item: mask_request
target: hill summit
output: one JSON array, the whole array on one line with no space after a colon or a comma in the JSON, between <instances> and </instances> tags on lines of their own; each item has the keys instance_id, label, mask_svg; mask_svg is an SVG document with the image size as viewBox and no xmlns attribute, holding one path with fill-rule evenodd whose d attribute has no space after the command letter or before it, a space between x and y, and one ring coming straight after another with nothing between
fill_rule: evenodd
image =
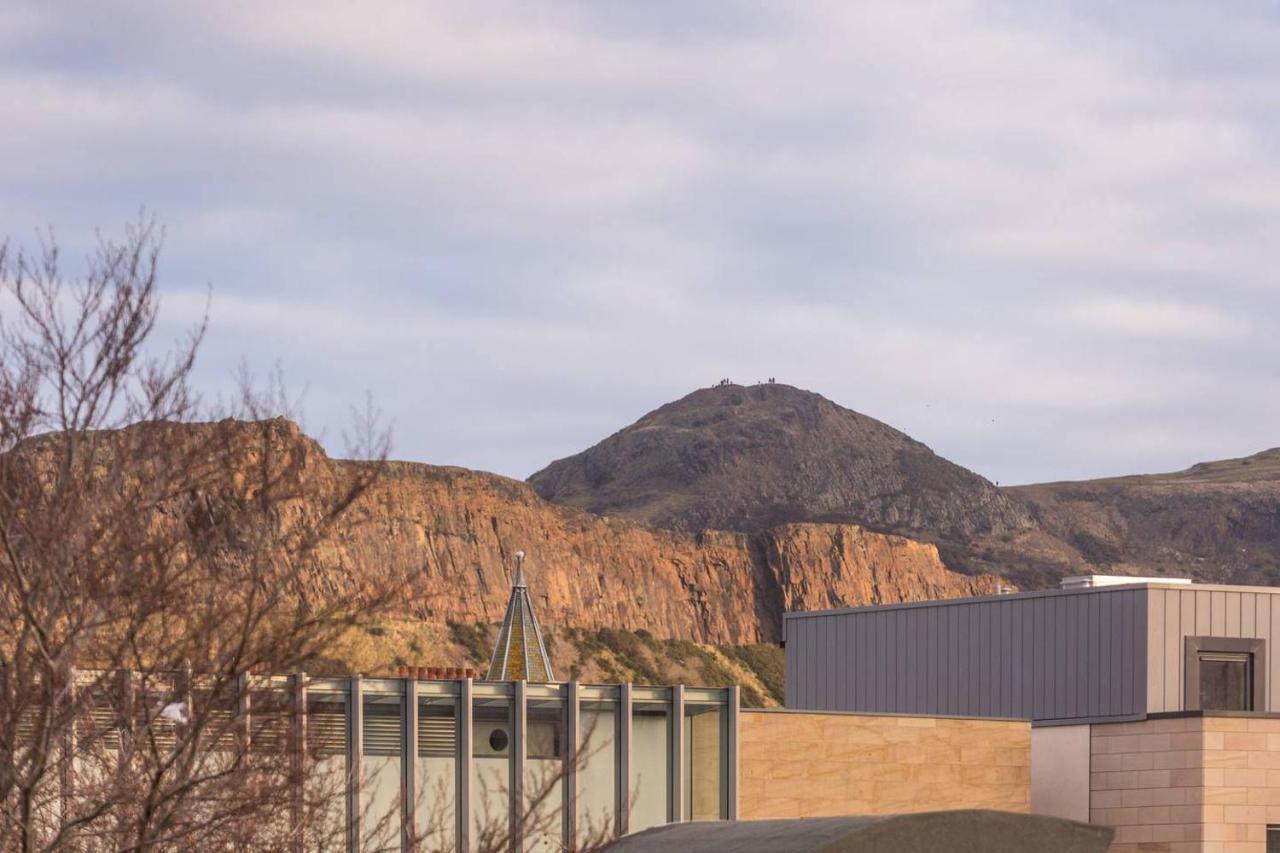
<instances>
[{"instance_id":1,"label":"hill summit","mask_svg":"<svg viewBox=\"0 0 1280 853\"><path fill-rule=\"evenodd\" d=\"M1016 533L1032 525L1028 511L984 478L938 456L925 445L875 419L838 405L816 393L773 382L749 386L727 384L701 389L657 409L585 451L554 462L528 479L539 495L552 502L686 532L710 528L754 532L787 522L840 522L932 540L950 540Z\"/></svg>"}]
</instances>

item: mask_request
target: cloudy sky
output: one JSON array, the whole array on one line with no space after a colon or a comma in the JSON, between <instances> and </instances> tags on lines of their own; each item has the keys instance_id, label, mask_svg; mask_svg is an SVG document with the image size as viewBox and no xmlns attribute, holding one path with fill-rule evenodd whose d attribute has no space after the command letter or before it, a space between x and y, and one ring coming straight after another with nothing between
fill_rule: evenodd
<instances>
[{"instance_id":1,"label":"cloudy sky","mask_svg":"<svg viewBox=\"0 0 1280 853\"><path fill-rule=\"evenodd\" d=\"M596 441L658 405L726 376L745 383L773 375L900 427L949 458L1005 483L1181 468L1198 460L1243 455L1280 444L1280 16L1268 2L1031 3L701 2L112 3L0 5L0 233L27 244L37 227L52 226L75 256L98 226L114 234L144 206L166 224L164 332L171 335L198 315L212 286L211 329L198 383L214 396L243 358L260 371L279 364L295 391L305 387L306 425L337 451L349 408L369 391L394 423L396 457L481 468L520 477Z\"/></svg>"}]
</instances>

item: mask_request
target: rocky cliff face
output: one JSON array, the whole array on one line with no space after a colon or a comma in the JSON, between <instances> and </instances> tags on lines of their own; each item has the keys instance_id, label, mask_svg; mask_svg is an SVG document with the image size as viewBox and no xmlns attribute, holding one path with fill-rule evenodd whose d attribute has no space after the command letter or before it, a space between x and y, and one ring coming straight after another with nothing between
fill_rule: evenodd
<instances>
[{"instance_id":1,"label":"rocky cliff face","mask_svg":"<svg viewBox=\"0 0 1280 853\"><path fill-rule=\"evenodd\" d=\"M525 483L466 469L395 462L385 464L373 487L350 508L319 556L325 570L317 582L320 593L339 595L349 584L370 583L405 588L404 614L438 623L490 624L501 619L510 590L510 569L516 549L529 554L526 569L541 621L552 627L644 629L656 637L729 644L777 641L786 609L842 606L983 593L994 590L996 578L960 576L945 569L934 546L841 524L792 524L751 534L718 531L684 534L547 504ZM306 520L314 510L304 495L332 493L362 464L331 459L291 422L274 422L275 440L287 449L304 496L278 508L281 528Z\"/></svg>"},{"instance_id":2,"label":"rocky cliff face","mask_svg":"<svg viewBox=\"0 0 1280 853\"><path fill-rule=\"evenodd\" d=\"M500 621L509 594L512 554L521 548L529 554L527 570L540 617L546 624L587 628L645 629L658 637L677 637L713 643L752 643L778 640L782 615L787 609L829 607L975 594L994 590L995 578L962 576L945 569L934 546L870 532L851 524L791 524L753 534L707 531L697 536L656 529L621 519L607 519L545 503L525 484L492 475L452 468L397 463L354 510L363 519L339 545L334 562L359 572L364 554L378 554L384 572L409 576L416 572L429 596L420 615L432 619L474 623Z\"/></svg>"},{"instance_id":3,"label":"rocky cliff face","mask_svg":"<svg viewBox=\"0 0 1280 853\"><path fill-rule=\"evenodd\" d=\"M686 532L710 528L754 532L787 522L841 522L933 541L1011 534L1031 527L1027 509L981 477L936 455L926 446L876 420L841 407L813 392L773 383L745 387L732 385L703 389L664 406L580 454L556 462L529 478L538 493L550 501Z\"/></svg>"}]
</instances>

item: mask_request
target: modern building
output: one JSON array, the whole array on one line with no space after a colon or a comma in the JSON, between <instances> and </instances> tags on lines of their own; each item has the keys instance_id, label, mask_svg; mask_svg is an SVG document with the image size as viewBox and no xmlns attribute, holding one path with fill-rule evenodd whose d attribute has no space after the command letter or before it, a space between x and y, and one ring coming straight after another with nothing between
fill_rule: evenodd
<instances>
[{"instance_id":1,"label":"modern building","mask_svg":"<svg viewBox=\"0 0 1280 853\"><path fill-rule=\"evenodd\" d=\"M399 849L402 827L427 840L429 849L471 849L496 819L513 821L540 795L547 820L513 847L529 851L573 849L572 839L627 833L676 821L884 814L966 808L1030 812L1031 726L1025 721L878 714L808 713L738 707L739 689L478 681L273 676L257 679L252 692L295 691L295 707L307 709L291 728L307 732L307 748L331 761L334 772L355 780L345 805L350 849L366 848L374 826L378 849Z\"/></svg>"},{"instance_id":2,"label":"modern building","mask_svg":"<svg viewBox=\"0 0 1280 853\"><path fill-rule=\"evenodd\" d=\"M471 849L480 837L508 828L493 823L509 820L512 834L521 835L519 816L537 799L544 814L534 837L516 838L523 850L572 850L571 840L632 831L673 821L730 819L737 816L738 689L511 682L357 678L303 680L279 676L270 687L301 690L309 748L332 758L334 771L360 781L350 792L346 808L352 848L376 826L384 847L398 849L402 828L415 827L431 849Z\"/></svg>"},{"instance_id":3,"label":"modern building","mask_svg":"<svg viewBox=\"0 0 1280 853\"><path fill-rule=\"evenodd\" d=\"M1280 633L1280 588L1194 584L1164 579L1090 577L1071 580L1060 590L792 614L785 616L786 706L805 710L1032 719L1032 811L1116 826L1115 851L1217 851L1233 853L1280 851L1280 661L1268 646Z\"/></svg>"}]
</instances>

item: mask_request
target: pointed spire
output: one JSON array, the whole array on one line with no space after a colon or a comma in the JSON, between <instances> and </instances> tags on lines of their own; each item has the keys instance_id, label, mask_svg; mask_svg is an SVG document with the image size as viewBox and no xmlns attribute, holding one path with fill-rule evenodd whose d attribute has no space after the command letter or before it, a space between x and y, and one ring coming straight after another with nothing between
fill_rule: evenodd
<instances>
[{"instance_id":1,"label":"pointed spire","mask_svg":"<svg viewBox=\"0 0 1280 853\"><path fill-rule=\"evenodd\" d=\"M524 552L519 550L516 554L516 569L511 596L486 678L487 681L508 681L521 680L544 683L554 681L554 677L538 623L534 613L523 570Z\"/></svg>"},{"instance_id":2,"label":"pointed spire","mask_svg":"<svg viewBox=\"0 0 1280 853\"><path fill-rule=\"evenodd\" d=\"M514 584L514 588L527 588L527 584L524 577L523 566L525 555L521 549L515 553L516 563L516 576Z\"/></svg>"}]
</instances>

